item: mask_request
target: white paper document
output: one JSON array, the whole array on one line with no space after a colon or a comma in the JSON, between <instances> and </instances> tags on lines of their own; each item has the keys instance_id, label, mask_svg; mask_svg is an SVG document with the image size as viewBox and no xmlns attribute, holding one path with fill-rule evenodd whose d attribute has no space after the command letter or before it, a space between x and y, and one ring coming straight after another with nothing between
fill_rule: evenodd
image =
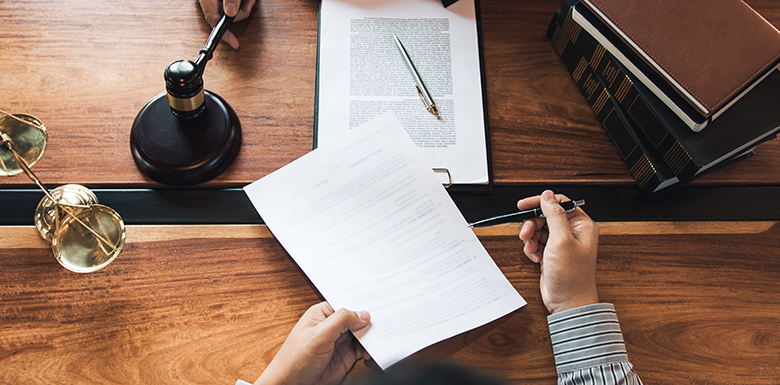
<instances>
[{"instance_id":1,"label":"white paper document","mask_svg":"<svg viewBox=\"0 0 780 385\"><path fill-rule=\"evenodd\" d=\"M432 171L429 165L394 116L386 113L259 180L245 187L245 192L273 234L334 309L367 310L371 315L371 326L354 334L380 367L384 368L425 347L490 322L521 307L526 303L494 263Z\"/></svg>"},{"instance_id":2,"label":"white paper document","mask_svg":"<svg viewBox=\"0 0 780 385\"><path fill-rule=\"evenodd\" d=\"M474 0L461 0L445 9L440 0L323 0L321 5L318 64L317 144L321 145L387 111L392 111L433 168L448 168L454 184L487 184L489 180L487 144L475 5ZM393 39L393 33L401 40L440 113L440 119L427 111L415 87L415 82ZM441 181L445 175L439 175Z\"/></svg>"}]
</instances>

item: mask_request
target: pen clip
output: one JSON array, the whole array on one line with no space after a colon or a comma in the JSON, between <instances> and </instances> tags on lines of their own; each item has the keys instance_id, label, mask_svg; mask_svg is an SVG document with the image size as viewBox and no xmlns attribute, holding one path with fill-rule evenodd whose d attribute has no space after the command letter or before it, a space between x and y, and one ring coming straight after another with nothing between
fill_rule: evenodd
<instances>
[{"instance_id":1,"label":"pen clip","mask_svg":"<svg viewBox=\"0 0 780 385\"><path fill-rule=\"evenodd\" d=\"M427 104L419 87L416 83L414 86L423 104L429 112L433 114L439 119L440 119L438 110L434 102L430 105Z\"/></svg>"},{"instance_id":2,"label":"pen clip","mask_svg":"<svg viewBox=\"0 0 780 385\"><path fill-rule=\"evenodd\" d=\"M430 109L424 99L421 91L418 85L416 83L414 86L423 104L426 108L430 110Z\"/></svg>"}]
</instances>

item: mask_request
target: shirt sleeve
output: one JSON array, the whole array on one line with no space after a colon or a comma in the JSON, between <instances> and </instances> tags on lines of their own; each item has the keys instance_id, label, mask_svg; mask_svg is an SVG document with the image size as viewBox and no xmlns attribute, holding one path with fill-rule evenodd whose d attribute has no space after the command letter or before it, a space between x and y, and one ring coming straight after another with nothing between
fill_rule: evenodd
<instances>
[{"instance_id":1,"label":"shirt sleeve","mask_svg":"<svg viewBox=\"0 0 780 385\"><path fill-rule=\"evenodd\" d=\"M548 325L551 337L559 385L578 384L643 384L629 362L624 341L613 304L592 304L548 315Z\"/></svg>"},{"instance_id":2,"label":"shirt sleeve","mask_svg":"<svg viewBox=\"0 0 780 385\"><path fill-rule=\"evenodd\" d=\"M238 379L235 385L253 385L245 381L239 379L239 381Z\"/></svg>"}]
</instances>

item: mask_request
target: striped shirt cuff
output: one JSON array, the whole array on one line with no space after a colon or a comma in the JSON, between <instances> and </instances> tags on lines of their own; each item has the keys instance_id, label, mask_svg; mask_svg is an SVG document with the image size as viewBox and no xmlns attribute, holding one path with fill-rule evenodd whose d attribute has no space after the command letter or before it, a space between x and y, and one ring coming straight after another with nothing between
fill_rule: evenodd
<instances>
[{"instance_id":1,"label":"striped shirt cuff","mask_svg":"<svg viewBox=\"0 0 780 385\"><path fill-rule=\"evenodd\" d=\"M584 306L549 315L548 322L556 365L558 374L614 363L629 362L622 334L613 304L602 303Z\"/></svg>"}]
</instances>

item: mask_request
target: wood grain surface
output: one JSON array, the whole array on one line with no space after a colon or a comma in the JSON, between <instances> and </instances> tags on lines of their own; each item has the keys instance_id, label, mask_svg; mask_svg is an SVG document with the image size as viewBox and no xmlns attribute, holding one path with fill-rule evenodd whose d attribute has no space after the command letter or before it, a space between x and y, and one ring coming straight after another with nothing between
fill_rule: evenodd
<instances>
[{"instance_id":1,"label":"wood grain surface","mask_svg":"<svg viewBox=\"0 0 780 385\"><path fill-rule=\"evenodd\" d=\"M264 226L129 226L126 248L112 264L95 274L77 274L66 271L55 262L48 244L30 227L3 227L0 248L0 384L233 384L237 378L253 381L270 361L295 322L310 305L319 301L317 294ZM709 227L702 223L644 223L636 224L602 223L597 277L601 301L615 303L632 363L646 384L776 384L780 365L780 295L780 259L776 248L780 241L780 226L775 222L729 222ZM491 256L528 303L524 308L489 324L437 344L417 354L426 357L446 357L504 377L517 384L555 384L555 371L544 309L538 289L539 267L522 256L516 232L497 232L478 228L478 235ZM371 375L362 362L355 372Z\"/></svg>"},{"instance_id":2,"label":"wood grain surface","mask_svg":"<svg viewBox=\"0 0 780 385\"><path fill-rule=\"evenodd\" d=\"M134 117L147 101L164 90L162 72L174 60L194 58L210 31L195 0L144 1L86 0L0 1L0 42L4 46L0 61L0 109L14 113L30 113L41 119L49 128L50 142L45 156L34 170L47 185L77 183L92 187L158 186L137 171L129 150L129 133ZM493 174L497 185L630 185L634 182L610 139L602 129L545 36L547 25L561 0L482 0L482 19ZM241 47L237 52L222 44L205 71L206 88L224 97L239 114L243 129L243 146L234 164L221 176L203 185L216 187L243 186L283 166L311 149L315 89L318 0L265 0L259 2L250 18L230 26L240 39ZM758 146L756 156L704 177L694 183L710 185L780 185L780 141L774 141ZM751 0L747 1L775 25L780 24L780 3L773 0ZM33 186L26 177L0 179L0 186Z\"/></svg>"},{"instance_id":3,"label":"wood grain surface","mask_svg":"<svg viewBox=\"0 0 780 385\"><path fill-rule=\"evenodd\" d=\"M237 378L253 381L263 370L301 314L320 298L265 226L129 226L125 249L115 262L99 272L85 275L68 272L54 260L50 246L30 227L0 227L0 384L233 384ZM195 0L153 2L118 0L0 1L0 110L37 115L48 127L50 142L44 159L33 169L48 186L77 182L91 187L158 187L135 169L129 149L129 132L134 117L147 101L163 90L162 70L174 60L194 58L210 31ZM601 299L616 305L632 362L646 384L777 384L780 364L780 252L780 226L775 222L602 222L598 281ZM633 184L630 174L543 34L560 0L481 0L493 171L497 185L571 185L596 186ZM244 137L240 154L228 171L204 187L240 187L277 169L311 150L316 66L318 0L265 0L259 2L250 18L230 26L242 43L238 52L221 45L205 71L206 88L224 97L240 115ZM419 355L451 358L524 384L555 384L555 372L544 310L538 290L539 268L521 255L516 226L508 225L475 230L492 257L529 304L504 318L426 349ZM698 185L780 185L780 140L758 146L756 156L699 179ZM780 1L746 0L775 26L780 26ZM26 177L0 178L0 188L33 187ZM371 373L360 363L357 372Z\"/></svg>"}]
</instances>

